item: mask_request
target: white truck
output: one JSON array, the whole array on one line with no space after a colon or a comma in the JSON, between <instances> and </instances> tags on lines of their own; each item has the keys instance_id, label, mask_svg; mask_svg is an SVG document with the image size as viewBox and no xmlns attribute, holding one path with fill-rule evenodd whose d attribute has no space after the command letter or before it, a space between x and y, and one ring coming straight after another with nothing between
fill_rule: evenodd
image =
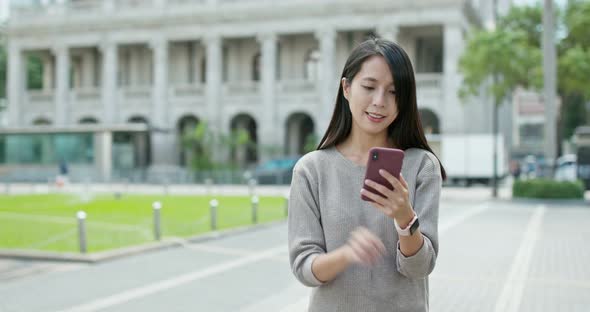
<instances>
[{"instance_id":1,"label":"white truck","mask_svg":"<svg viewBox=\"0 0 590 312\"><path fill-rule=\"evenodd\" d=\"M469 185L477 183L480 184L491 184L493 175L493 134L468 134L448 135L442 134L440 140L440 156L447 175L447 181L452 184L458 184ZM500 180L508 174L507 157L504 146L504 140L502 136L498 134L497 139L497 176Z\"/></svg>"}]
</instances>

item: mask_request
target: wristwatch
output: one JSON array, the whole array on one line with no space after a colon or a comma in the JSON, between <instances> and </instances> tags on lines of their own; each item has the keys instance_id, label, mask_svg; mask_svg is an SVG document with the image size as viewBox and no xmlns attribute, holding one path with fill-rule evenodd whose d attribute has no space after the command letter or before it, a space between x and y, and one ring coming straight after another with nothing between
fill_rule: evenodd
<instances>
[{"instance_id":1,"label":"wristwatch","mask_svg":"<svg viewBox=\"0 0 590 312\"><path fill-rule=\"evenodd\" d=\"M394 223L397 231L400 236L411 236L417 230L419 226L419 222L418 218L416 214L414 214L414 216L410 222L407 226L407 227L402 229L394 219Z\"/></svg>"}]
</instances>

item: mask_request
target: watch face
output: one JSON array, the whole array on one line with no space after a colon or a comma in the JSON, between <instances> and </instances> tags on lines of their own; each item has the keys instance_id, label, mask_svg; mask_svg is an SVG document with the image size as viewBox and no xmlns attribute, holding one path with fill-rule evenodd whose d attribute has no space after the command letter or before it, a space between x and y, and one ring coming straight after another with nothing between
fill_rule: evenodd
<instances>
[{"instance_id":1,"label":"watch face","mask_svg":"<svg viewBox=\"0 0 590 312\"><path fill-rule=\"evenodd\" d=\"M410 228L410 235L414 235L412 234L418 229L419 225L419 221L417 218Z\"/></svg>"}]
</instances>

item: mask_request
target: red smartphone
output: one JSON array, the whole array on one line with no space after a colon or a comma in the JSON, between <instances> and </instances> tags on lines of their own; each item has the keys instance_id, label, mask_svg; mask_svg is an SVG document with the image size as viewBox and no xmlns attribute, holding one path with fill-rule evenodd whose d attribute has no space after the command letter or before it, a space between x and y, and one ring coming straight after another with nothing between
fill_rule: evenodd
<instances>
[{"instance_id":1,"label":"red smartphone","mask_svg":"<svg viewBox=\"0 0 590 312\"><path fill-rule=\"evenodd\" d=\"M390 148L375 147L370 149L365 176L365 180L368 179L387 187L392 190L395 188L379 173L379 169L383 169L399 179L403 162L404 154L403 150ZM378 195L382 195L381 193L366 185L363 179L363 188ZM361 194L361 198L366 201L373 201L373 200Z\"/></svg>"}]
</instances>

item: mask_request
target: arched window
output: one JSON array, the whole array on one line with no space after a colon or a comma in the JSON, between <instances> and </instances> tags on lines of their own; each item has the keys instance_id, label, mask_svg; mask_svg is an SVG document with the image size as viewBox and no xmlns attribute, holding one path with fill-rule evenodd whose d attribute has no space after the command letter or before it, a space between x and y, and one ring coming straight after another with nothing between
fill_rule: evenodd
<instances>
[{"instance_id":1,"label":"arched window","mask_svg":"<svg viewBox=\"0 0 590 312\"><path fill-rule=\"evenodd\" d=\"M98 120L96 118L92 117L85 117L79 120L79 124L97 124L98 122Z\"/></svg>"},{"instance_id":2,"label":"arched window","mask_svg":"<svg viewBox=\"0 0 590 312\"><path fill-rule=\"evenodd\" d=\"M440 131L439 120L436 114L432 110L428 109L419 109L419 113L423 129L425 134L440 134Z\"/></svg>"},{"instance_id":3,"label":"arched window","mask_svg":"<svg viewBox=\"0 0 590 312\"><path fill-rule=\"evenodd\" d=\"M44 126L51 125L52 123L50 120L43 117L39 117L41 118L38 118L33 121L33 125L36 126Z\"/></svg>"}]
</instances>

